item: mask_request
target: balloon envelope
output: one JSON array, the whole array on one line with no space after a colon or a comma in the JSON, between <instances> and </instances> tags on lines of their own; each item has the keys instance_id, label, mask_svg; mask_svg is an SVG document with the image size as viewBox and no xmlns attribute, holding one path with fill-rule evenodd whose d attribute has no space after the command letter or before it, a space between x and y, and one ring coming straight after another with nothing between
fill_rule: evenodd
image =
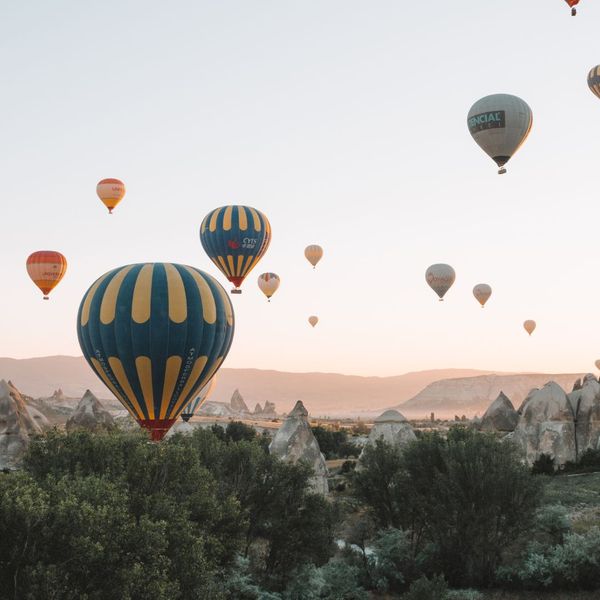
<instances>
[{"instance_id":1,"label":"balloon envelope","mask_svg":"<svg viewBox=\"0 0 600 600\"><path fill-rule=\"evenodd\" d=\"M527 331L530 336L536 328L536 322L532 320L526 320L523 325L525 330Z\"/></svg>"},{"instance_id":2,"label":"balloon envelope","mask_svg":"<svg viewBox=\"0 0 600 600\"><path fill-rule=\"evenodd\" d=\"M429 267L426 272L425 277L428 284L436 293L442 302L444 296L453 284L455 280L455 271L450 265L444 264L434 264Z\"/></svg>"},{"instance_id":3,"label":"balloon envelope","mask_svg":"<svg viewBox=\"0 0 600 600\"><path fill-rule=\"evenodd\" d=\"M477 284L473 289L473 295L481 305L482 309L490 297L492 293L492 288L487 284Z\"/></svg>"},{"instance_id":4,"label":"balloon envelope","mask_svg":"<svg viewBox=\"0 0 600 600\"><path fill-rule=\"evenodd\" d=\"M318 317L313 315L314 316L309 316L308 321L313 328L315 327L319 320Z\"/></svg>"},{"instance_id":5,"label":"balloon envelope","mask_svg":"<svg viewBox=\"0 0 600 600\"><path fill-rule=\"evenodd\" d=\"M266 216L256 209L246 206L233 206L229 205L215 209L206 215L201 225L200 232L201 243L208 256L229 281L234 284L236 293L240 293L238 289L241 285L245 278L260 260L267 250L271 240L271 226Z\"/></svg>"},{"instance_id":6,"label":"balloon envelope","mask_svg":"<svg viewBox=\"0 0 600 600\"><path fill-rule=\"evenodd\" d=\"M523 144L530 132L533 119L530 107L521 99L515 96L507 94L494 94L478 100L469 111L467 119L469 130L476 143L495 161L499 168L499 173L507 172L503 167Z\"/></svg>"},{"instance_id":7,"label":"balloon envelope","mask_svg":"<svg viewBox=\"0 0 600 600\"><path fill-rule=\"evenodd\" d=\"M591 69L588 75L587 81L589 89L591 90L593 94L600 98L600 64Z\"/></svg>"},{"instance_id":8,"label":"balloon envelope","mask_svg":"<svg viewBox=\"0 0 600 600\"><path fill-rule=\"evenodd\" d=\"M572 9L571 13L573 17L574 16L577 14L576 10L574 7L578 4L580 0L565 0L569 6L569 7L573 8Z\"/></svg>"},{"instance_id":9,"label":"balloon envelope","mask_svg":"<svg viewBox=\"0 0 600 600\"><path fill-rule=\"evenodd\" d=\"M77 322L78 339L84 355L91 368L143 428L151 431L153 440L160 440L189 403L215 374L230 350L234 329L234 312L227 293L213 277L193 267L168 263L148 263L129 265L112 270L98 279L86 293L80 305Z\"/></svg>"},{"instance_id":10,"label":"balloon envelope","mask_svg":"<svg viewBox=\"0 0 600 600\"><path fill-rule=\"evenodd\" d=\"M197 397L187 405L181 415L182 419L187 422L191 419L199 408L207 401L214 389L217 379L217 374L200 390Z\"/></svg>"},{"instance_id":11,"label":"balloon envelope","mask_svg":"<svg viewBox=\"0 0 600 600\"><path fill-rule=\"evenodd\" d=\"M318 263L321 259L323 255L323 250L321 246L317 245L310 245L305 248L305 256L314 269Z\"/></svg>"},{"instance_id":12,"label":"balloon envelope","mask_svg":"<svg viewBox=\"0 0 600 600\"><path fill-rule=\"evenodd\" d=\"M274 273L262 273L258 278L258 286L268 299L270 300L271 296L276 292L280 284L280 279L278 275Z\"/></svg>"},{"instance_id":13,"label":"balloon envelope","mask_svg":"<svg viewBox=\"0 0 600 600\"><path fill-rule=\"evenodd\" d=\"M121 180L113 178L108 178L100 181L97 185L96 191L98 196L108 209L109 213L112 214L112 211L123 198L126 192L125 185Z\"/></svg>"},{"instance_id":14,"label":"balloon envelope","mask_svg":"<svg viewBox=\"0 0 600 600\"><path fill-rule=\"evenodd\" d=\"M54 251L38 251L33 253L27 258L26 265L27 271L30 277L35 284L42 292L47 301L49 294L58 284L64 276L67 266L67 260L61 253Z\"/></svg>"},{"instance_id":15,"label":"balloon envelope","mask_svg":"<svg viewBox=\"0 0 600 600\"><path fill-rule=\"evenodd\" d=\"M600 369L600 360L596 360L595 363L596 368L599 369Z\"/></svg>"}]
</instances>

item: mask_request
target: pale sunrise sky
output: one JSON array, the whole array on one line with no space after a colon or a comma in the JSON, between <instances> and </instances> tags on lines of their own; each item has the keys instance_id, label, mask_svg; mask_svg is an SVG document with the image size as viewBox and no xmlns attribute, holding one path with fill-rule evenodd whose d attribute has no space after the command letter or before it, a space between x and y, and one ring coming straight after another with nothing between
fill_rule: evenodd
<instances>
[{"instance_id":1,"label":"pale sunrise sky","mask_svg":"<svg viewBox=\"0 0 600 600\"><path fill-rule=\"evenodd\" d=\"M600 101L587 89L586 72L600 61L600 3L582 0L576 19L562 0L431 0L423 2L365 0L63 1L34 0L0 3L0 160L3 175L0 250L4 272L0 303L0 356L80 355L74 319L83 294L98 275L131 262L172 261L203 268L231 287L206 256L197 237L200 222L209 209L226 204L247 204L262 210L271 221L274 239L266 256L245 282L243 295L233 297L237 331L225 366L386 376L430 368L465 367L505 370L587 371L600 356L598 328L600 297L600 211L598 177L600 154ZM516 94L531 106L534 116L532 134L502 176L469 135L465 117L474 100L498 92ZM25 272L25 259L34 250L62 251L70 263L64 280L45 303ZM448 262L456 269L457 281L442 304L425 283L424 270L433 262ZM98 179L117 176L127 184L128 194L111 217L94 193ZM255 281L264 271L278 272L283 283L269 305ZM308 243L322 244L326 255L314 272L302 254ZM473 285L489 282L494 294L483 311L471 295ZM536 319L539 328L530 339L521 327L525 319ZM311 313L321 317L315 330L306 321Z\"/></svg>"}]
</instances>

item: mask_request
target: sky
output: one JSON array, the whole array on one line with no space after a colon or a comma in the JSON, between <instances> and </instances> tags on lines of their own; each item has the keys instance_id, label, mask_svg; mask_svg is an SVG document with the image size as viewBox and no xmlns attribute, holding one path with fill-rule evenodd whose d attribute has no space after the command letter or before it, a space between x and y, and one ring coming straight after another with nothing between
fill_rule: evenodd
<instances>
[{"instance_id":1,"label":"sky","mask_svg":"<svg viewBox=\"0 0 600 600\"><path fill-rule=\"evenodd\" d=\"M82 296L95 279L112 268L136 262L167 261L194 265L231 287L202 251L198 231L204 214L223 204L247 204L266 213L274 231L270 249L235 297L236 335L225 366L383 376L434 368L464 367L513 371L576 372L590 370L599 356L598 309L600 300L598 166L600 155L600 101L586 88L587 71L600 61L597 37L600 3L582 0L576 19L562 0L536 0L399 2L395 0L237 0L164 2L119 0L97 2L32 0L0 3L0 163L3 174L0 249L4 273L0 294L0 356L80 355L74 319ZM503 92L521 96L533 109L533 130L502 176L469 135L466 123L467 110L481 96ZM68 272L47 303L26 275L25 260L32 251L59 250L69 259ZM425 268L437 261L452 264L457 280L442 304L424 282ZM127 184L127 196L110 217L94 192L98 179L118 177ZM269 305L255 281L265 270L280 274L281 286ZM314 272L302 253L310 243L322 244L326 254ZM474 284L490 283L493 295L483 311L470 293ZM521 326L525 319L536 319L538 328L530 339ZM321 318L315 330L306 323L311 313Z\"/></svg>"}]
</instances>

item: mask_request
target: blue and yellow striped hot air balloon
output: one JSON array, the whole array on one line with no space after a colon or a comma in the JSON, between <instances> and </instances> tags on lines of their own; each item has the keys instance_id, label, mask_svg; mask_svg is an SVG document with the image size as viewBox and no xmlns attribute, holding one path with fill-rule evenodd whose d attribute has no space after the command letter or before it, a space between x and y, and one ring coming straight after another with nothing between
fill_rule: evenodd
<instances>
[{"instance_id":1,"label":"blue and yellow striped hot air balloon","mask_svg":"<svg viewBox=\"0 0 600 600\"><path fill-rule=\"evenodd\" d=\"M216 266L235 287L231 293L241 293L240 286L245 278L260 260L267 250L271 240L271 226L265 215L253 207L229 205L215 209L208 214L202 222L200 230L200 240L205 251Z\"/></svg>"},{"instance_id":2,"label":"blue and yellow striped hot air balloon","mask_svg":"<svg viewBox=\"0 0 600 600\"><path fill-rule=\"evenodd\" d=\"M77 324L79 342L86 359L94 371L142 427L149 429L153 440L160 441L189 402L194 399L222 364L230 348L234 331L234 312L227 293L213 277L195 268L171 263L145 263L117 268L100 277L85 294L79 309Z\"/></svg>"}]
</instances>

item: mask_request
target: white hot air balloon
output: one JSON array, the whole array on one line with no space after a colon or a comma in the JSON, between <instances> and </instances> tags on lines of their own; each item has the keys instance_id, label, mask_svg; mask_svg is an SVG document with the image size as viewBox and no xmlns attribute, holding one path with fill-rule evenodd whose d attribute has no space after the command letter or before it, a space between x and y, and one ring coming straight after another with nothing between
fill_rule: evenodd
<instances>
[{"instance_id":1,"label":"white hot air balloon","mask_svg":"<svg viewBox=\"0 0 600 600\"><path fill-rule=\"evenodd\" d=\"M258 278L258 286L260 290L264 293L267 298L269 302L271 297L277 290L280 284L280 279L278 275L274 273L262 273Z\"/></svg>"},{"instance_id":2,"label":"white hot air balloon","mask_svg":"<svg viewBox=\"0 0 600 600\"><path fill-rule=\"evenodd\" d=\"M312 315L313 316L309 316L308 321L313 328L315 327L319 320L320 319L316 316Z\"/></svg>"},{"instance_id":3,"label":"white hot air balloon","mask_svg":"<svg viewBox=\"0 0 600 600\"><path fill-rule=\"evenodd\" d=\"M525 329L530 336L536 328L536 322L533 320L526 320L523 324L524 329Z\"/></svg>"},{"instance_id":4,"label":"white hot air balloon","mask_svg":"<svg viewBox=\"0 0 600 600\"><path fill-rule=\"evenodd\" d=\"M323 256L323 248L318 245L314 244L306 247L304 252L306 258L310 263L314 269Z\"/></svg>"},{"instance_id":5,"label":"white hot air balloon","mask_svg":"<svg viewBox=\"0 0 600 600\"><path fill-rule=\"evenodd\" d=\"M478 100L471 108L468 114L467 120L469 131L476 142L498 165L500 174L506 173L505 165L525 141L531 130L533 118L531 109L524 101L516 96L505 94L494 94Z\"/></svg>"},{"instance_id":6,"label":"white hot air balloon","mask_svg":"<svg viewBox=\"0 0 600 600\"><path fill-rule=\"evenodd\" d=\"M473 294L476 299L481 305L482 309L490 297L492 293L492 288L487 284L477 284L473 289Z\"/></svg>"},{"instance_id":7,"label":"white hot air balloon","mask_svg":"<svg viewBox=\"0 0 600 600\"><path fill-rule=\"evenodd\" d=\"M450 265L444 264L434 264L429 267L426 272L425 277L428 284L436 293L439 297L440 301L443 301L443 297L453 284L455 280L455 271Z\"/></svg>"},{"instance_id":8,"label":"white hot air balloon","mask_svg":"<svg viewBox=\"0 0 600 600\"><path fill-rule=\"evenodd\" d=\"M600 369L600 360L596 360L595 363L596 368L599 369Z\"/></svg>"}]
</instances>

